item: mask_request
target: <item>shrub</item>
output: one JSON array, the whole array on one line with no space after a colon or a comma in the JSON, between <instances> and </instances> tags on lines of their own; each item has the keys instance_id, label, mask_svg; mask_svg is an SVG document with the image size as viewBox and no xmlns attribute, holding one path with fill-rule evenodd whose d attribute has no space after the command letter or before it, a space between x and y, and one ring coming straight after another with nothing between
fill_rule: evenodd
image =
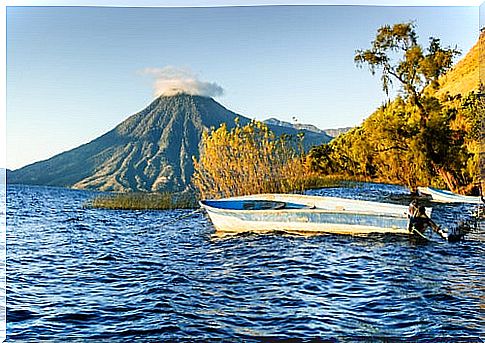
<instances>
[{"instance_id":1,"label":"shrub","mask_svg":"<svg viewBox=\"0 0 485 343\"><path fill-rule=\"evenodd\" d=\"M194 170L193 183L202 198L213 198L266 193L285 193L303 190L305 181L309 171L302 147L303 134L296 137L285 135L278 137L263 123L254 120L245 126L240 126L237 120L235 127L230 130L223 123L218 129L203 133L201 145L201 154L199 160L194 159Z\"/></svg>"}]
</instances>

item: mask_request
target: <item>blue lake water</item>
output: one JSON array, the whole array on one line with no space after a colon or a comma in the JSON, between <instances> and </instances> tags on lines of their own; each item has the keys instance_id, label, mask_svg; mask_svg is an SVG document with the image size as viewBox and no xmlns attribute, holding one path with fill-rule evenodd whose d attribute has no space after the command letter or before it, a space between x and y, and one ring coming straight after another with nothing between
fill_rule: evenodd
<instances>
[{"instance_id":1,"label":"blue lake water","mask_svg":"<svg viewBox=\"0 0 485 343\"><path fill-rule=\"evenodd\" d=\"M341 235L294 236L280 233L258 235L218 236L204 213L195 213L184 219L173 221L180 216L190 214L191 210L157 211L116 211L84 209L83 205L94 193L59 188L7 186L7 339L15 340L87 339L121 341L236 338L246 341L263 337L337 338L376 337L412 338L427 337L483 337L485 317L484 228L472 220L473 205L433 204L433 219L441 225L450 227L463 220L473 229L463 242L447 243L434 236L431 242L421 241L402 235L345 236ZM371 184L358 184L348 187L317 190L309 193L408 204L410 199L403 187Z\"/></svg>"}]
</instances>

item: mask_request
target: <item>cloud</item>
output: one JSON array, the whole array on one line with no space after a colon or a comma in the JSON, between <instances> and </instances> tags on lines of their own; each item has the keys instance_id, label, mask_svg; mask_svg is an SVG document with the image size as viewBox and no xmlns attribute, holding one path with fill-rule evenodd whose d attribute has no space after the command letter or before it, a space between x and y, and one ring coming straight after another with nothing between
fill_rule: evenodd
<instances>
[{"instance_id":1,"label":"cloud","mask_svg":"<svg viewBox=\"0 0 485 343\"><path fill-rule=\"evenodd\" d=\"M154 79L154 91L156 96L164 95L165 96L170 96L182 93L185 93L191 95L197 95L209 97L215 97L223 95L224 91L223 88L216 83L212 82L201 81L190 69L187 69L170 66L166 66L162 68L146 68L141 71L142 74L152 76Z\"/></svg>"}]
</instances>

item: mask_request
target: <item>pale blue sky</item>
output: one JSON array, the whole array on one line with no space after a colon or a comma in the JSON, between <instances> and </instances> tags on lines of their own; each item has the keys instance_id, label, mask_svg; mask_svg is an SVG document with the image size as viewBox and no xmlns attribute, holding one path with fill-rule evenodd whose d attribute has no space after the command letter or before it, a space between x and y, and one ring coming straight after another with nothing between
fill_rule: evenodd
<instances>
[{"instance_id":1,"label":"pale blue sky","mask_svg":"<svg viewBox=\"0 0 485 343\"><path fill-rule=\"evenodd\" d=\"M151 78L141 73L143 69L170 66L189 68L204 81L215 82L224 88L225 95L215 98L229 109L252 118L263 119L274 117L289 121L295 116L299 122L315 124L322 129L357 125L385 100L378 76L372 77L366 69L357 69L352 59L356 49L368 47L380 25L414 20L422 43L426 43L429 36L440 37L445 45L457 45L465 54L478 39L478 7L388 7L366 6L263 6L258 7L178 8L40 7L7 7L7 167L13 169L48 157L92 140L149 104L154 98Z\"/></svg>"}]
</instances>

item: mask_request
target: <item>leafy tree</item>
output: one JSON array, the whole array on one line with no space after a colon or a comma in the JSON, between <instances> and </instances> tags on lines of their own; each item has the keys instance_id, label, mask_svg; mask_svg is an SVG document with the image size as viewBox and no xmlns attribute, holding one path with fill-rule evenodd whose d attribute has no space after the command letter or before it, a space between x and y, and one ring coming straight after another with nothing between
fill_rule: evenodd
<instances>
[{"instance_id":1,"label":"leafy tree","mask_svg":"<svg viewBox=\"0 0 485 343\"><path fill-rule=\"evenodd\" d=\"M356 51L355 60L358 66L368 65L370 72L374 75L378 69L382 71L381 77L383 90L388 93L391 85L396 81L400 86L400 90L408 107L403 114L415 112L419 120L416 126L407 132L403 132L397 128L391 129L397 136L390 140L398 144L391 145L390 149L397 150L411 151L409 158L415 158L420 156L421 168L437 172L451 190L461 192L464 181L457 173L457 162L456 157L462 153L462 137L450 128L450 123L457 111L443 105L440 100L433 96L433 91L439 87L439 78L452 67L453 58L460 53L456 48L442 47L439 39L430 37L428 48L424 49L417 41L417 36L413 23L401 23L391 26L387 25L378 29L376 37L369 49ZM405 147L401 146L402 139L408 140ZM413 135L414 142L409 141L409 134ZM412 184L416 181L408 180L408 184Z\"/></svg>"},{"instance_id":2,"label":"leafy tree","mask_svg":"<svg viewBox=\"0 0 485 343\"><path fill-rule=\"evenodd\" d=\"M395 82L399 82L402 91L412 104L417 106L423 119L425 119L428 111L425 105L425 91L429 86L436 89L439 85L439 77L446 73L452 66L454 57L460 54L459 50L448 47L443 49L438 38L429 37L429 47L425 50L417 41L417 36L413 23L400 23L392 26L386 25L378 29L376 37L370 49L364 50L357 50L354 59L358 66L368 65L370 71L374 75L377 69L382 69L382 83L383 89L388 95L390 86Z\"/></svg>"}]
</instances>

